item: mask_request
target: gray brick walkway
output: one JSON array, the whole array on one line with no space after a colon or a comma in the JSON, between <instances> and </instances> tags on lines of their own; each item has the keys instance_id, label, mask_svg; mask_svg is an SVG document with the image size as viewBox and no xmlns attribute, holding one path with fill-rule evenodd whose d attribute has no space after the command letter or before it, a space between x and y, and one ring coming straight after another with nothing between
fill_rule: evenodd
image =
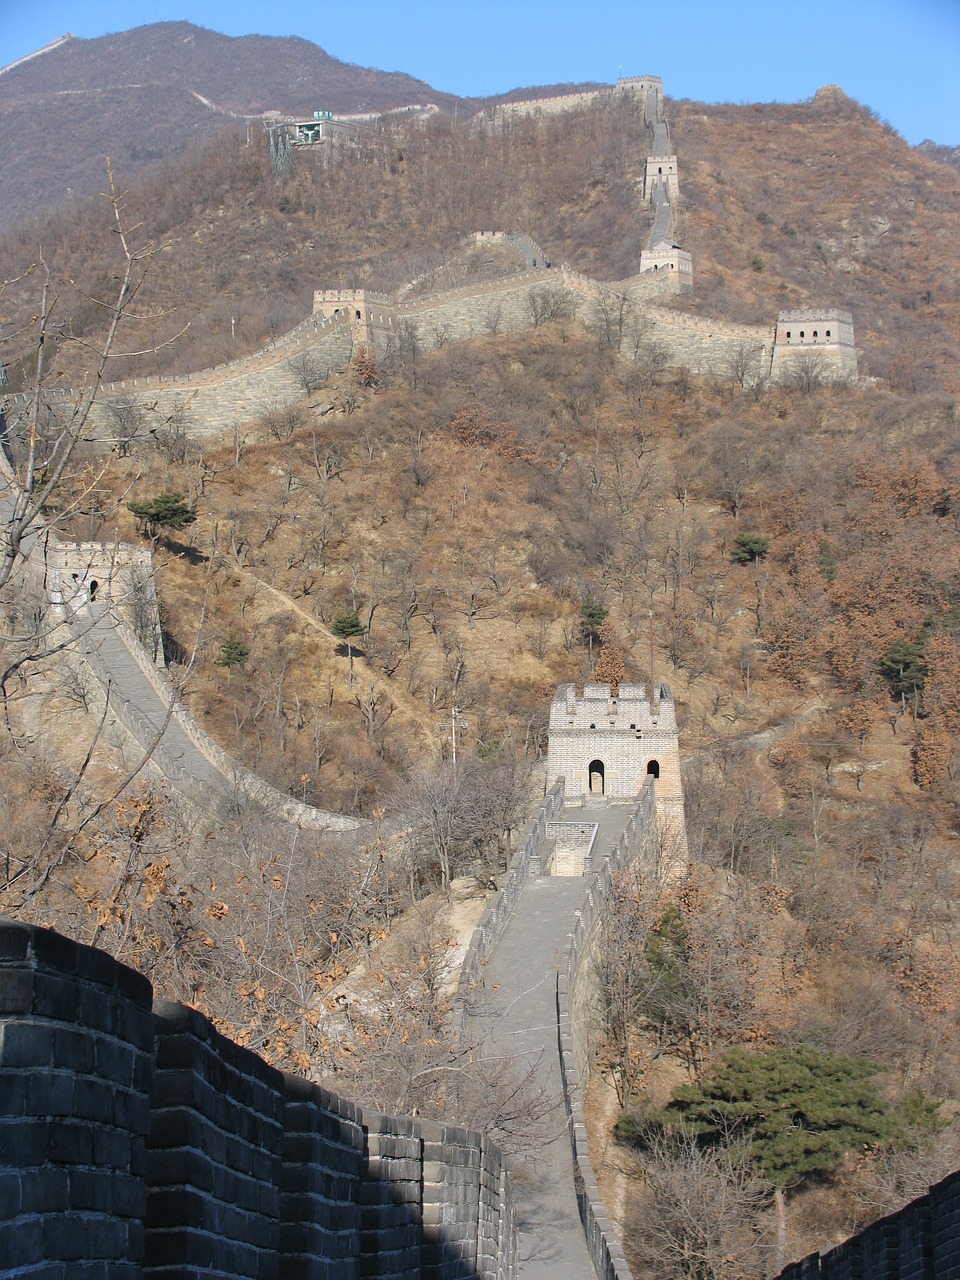
<instances>
[{"instance_id":1,"label":"gray brick walkway","mask_svg":"<svg viewBox=\"0 0 960 1280\"><path fill-rule=\"evenodd\" d=\"M531 878L523 890L515 910L486 967L481 1011L469 1026L468 1034L488 1053L505 1055L536 1068L537 1076L553 1105L536 1158L522 1160L513 1177L520 1233L521 1277L526 1280L595 1280L595 1270L585 1242L574 1187L572 1156L563 1101L558 1045L556 999L557 972L565 961L575 917L590 884L586 877L547 877ZM600 860L614 845L630 814L627 809L578 810L566 810L567 818L599 823L595 857Z\"/></svg>"},{"instance_id":2,"label":"gray brick walkway","mask_svg":"<svg viewBox=\"0 0 960 1280\"><path fill-rule=\"evenodd\" d=\"M147 749L163 730L153 752L152 760L175 788L189 793L194 800L204 797L211 808L220 809L231 797L232 789L224 775L190 738L174 713L168 717L168 706L174 695L171 689L168 702L164 702L116 630L108 609L91 606L81 616L75 628L80 637L80 644L87 660L105 687L109 685L112 705L127 729L132 733L140 748Z\"/></svg>"}]
</instances>

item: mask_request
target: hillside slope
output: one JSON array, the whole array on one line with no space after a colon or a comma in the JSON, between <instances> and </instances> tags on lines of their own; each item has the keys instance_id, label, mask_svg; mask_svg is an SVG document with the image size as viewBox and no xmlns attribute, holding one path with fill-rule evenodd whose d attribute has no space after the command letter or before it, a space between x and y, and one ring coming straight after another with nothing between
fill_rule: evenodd
<instances>
[{"instance_id":1,"label":"hillside slope","mask_svg":"<svg viewBox=\"0 0 960 1280\"><path fill-rule=\"evenodd\" d=\"M228 37L185 22L164 22L90 40L74 39L0 74L0 128L19 145L10 148L0 181L0 228L7 228L61 205L72 196L88 196L103 188L103 160L108 154L129 183L158 160L173 161L197 141L215 136L232 117L259 117L270 111L296 115L322 108L338 111L380 111L413 103L451 105L458 100L408 76L352 66L337 60L309 41L296 37Z\"/></svg>"},{"instance_id":2,"label":"hillside slope","mask_svg":"<svg viewBox=\"0 0 960 1280\"><path fill-rule=\"evenodd\" d=\"M96 732L90 694L54 653L10 698L19 736L4 736L5 908L97 938L159 971L171 994L207 1005L279 1061L356 1074L357 1088L376 1089L381 1049L407 1081L445 1055L434 994L409 1001L437 972L429 938L396 974L377 972L403 1033L377 1016L345 1050L331 1045L310 1019L346 966L389 930L397 909L436 883L438 856L410 799L424 779L451 793L450 724L456 707L460 769L492 783L476 829L443 850L458 874L498 875L527 774L544 750L548 701L557 683L592 676L590 617L608 611L607 660L636 680L653 673L671 684L680 710L689 836L698 867L676 898L691 943L683 958L693 993L677 1039L636 1060L651 1099L731 1045L813 1044L879 1062L891 1097L921 1087L950 1121L959 1111L957 870L960 757L960 453L957 449L957 173L919 155L838 92L795 107L668 106L681 167L680 239L694 251L697 290L677 305L700 315L772 321L782 305L851 305L867 371L889 377L855 386L781 386L663 366L650 332L634 351L610 330L562 319L425 352L407 335L378 366L367 352L288 412L201 443L176 430L127 442L108 458L83 449L50 517L76 538L138 538L129 499L182 493L197 520L158 539L156 570L169 658L194 715L234 755L297 797L374 820L370 849L284 847L246 818L191 839L169 796L145 787L87 829L56 828L83 763L57 756L44 724L69 725L75 757ZM154 271L136 307L178 343L110 366L128 373L196 369L255 347L305 315L318 285L390 288L416 277L469 279L510 265L459 253L461 236L478 229L529 230L550 255L603 279L632 273L650 220L638 190L647 140L636 113L621 101L564 117L517 120L482 128L445 118L391 125L326 166L305 155L275 176L263 139L234 133L131 189L122 203L155 246ZM79 382L85 343L102 325L94 298L112 284L108 208L46 220L39 239L66 307L56 339L79 338L62 380ZM799 1253L876 1209L868 1178L884 1166L871 1150L796 1217ZM14 344L36 317L40 267L3 297ZM11 276L35 261L34 234L10 232L0 246ZM111 757L83 777L84 824L118 770ZM121 331L127 347L152 346L139 319ZM23 344L10 373L27 380L31 354ZM29 629L34 615L24 606L10 620ZM413 838L388 843L389 820Z\"/></svg>"}]
</instances>

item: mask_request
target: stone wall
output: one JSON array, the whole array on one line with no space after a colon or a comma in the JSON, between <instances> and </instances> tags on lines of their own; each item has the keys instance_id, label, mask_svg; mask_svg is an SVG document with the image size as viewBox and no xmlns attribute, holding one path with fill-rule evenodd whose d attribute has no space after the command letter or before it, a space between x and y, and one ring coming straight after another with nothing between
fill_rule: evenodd
<instances>
[{"instance_id":1,"label":"stone wall","mask_svg":"<svg viewBox=\"0 0 960 1280\"><path fill-rule=\"evenodd\" d=\"M959 1171L942 1180L926 1194L831 1250L812 1255L788 1266L776 1280L867 1280L953 1280L960 1275L960 1175Z\"/></svg>"},{"instance_id":2,"label":"stone wall","mask_svg":"<svg viewBox=\"0 0 960 1280\"><path fill-rule=\"evenodd\" d=\"M789 380L792 372L797 370L798 362L811 361L814 367L810 370L819 380L828 381L857 377L857 358L852 314L846 311L837 309L780 311L776 327L771 374L775 380Z\"/></svg>"},{"instance_id":3,"label":"stone wall","mask_svg":"<svg viewBox=\"0 0 960 1280\"><path fill-rule=\"evenodd\" d=\"M630 800L641 794L649 772L658 778L662 799L682 798L677 720L674 703L667 686L658 686L656 699L651 703L644 685L622 683L614 694L609 684L587 683L579 695L574 684L560 685L550 708L547 768L547 786L564 777L567 798Z\"/></svg>"},{"instance_id":4,"label":"stone wall","mask_svg":"<svg viewBox=\"0 0 960 1280\"><path fill-rule=\"evenodd\" d=\"M570 942L565 965L558 976L557 997L558 1032L565 1105L567 1112L580 1214L597 1275L608 1280L633 1280L614 1226L608 1217L589 1156L582 1092L600 1044L603 1030L597 1015L599 1004L594 953L601 940L598 925L608 906L617 877L640 858L652 874L656 861L654 782L649 780L627 827L593 881Z\"/></svg>"},{"instance_id":5,"label":"stone wall","mask_svg":"<svg viewBox=\"0 0 960 1280\"><path fill-rule=\"evenodd\" d=\"M88 437L110 443L118 437L118 422L111 403L135 404L142 418L137 435L142 438L177 427L190 436L223 435L268 413L298 403L306 394L296 370L296 361L303 356L324 371L335 372L347 367L352 350L353 330L345 316L327 321L313 314L288 334L248 357L193 374L170 378L150 377L103 384L88 421ZM0 409L14 430L18 416L28 405L28 396L20 394L0 398ZM46 398L53 410L66 409L78 399L77 391L48 392Z\"/></svg>"},{"instance_id":6,"label":"stone wall","mask_svg":"<svg viewBox=\"0 0 960 1280\"><path fill-rule=\"evenodd\" d=\"M138 644L156 667L165 667L159 604L150 549L120 542L91 542L71 543L51 535L44 544L47 590L52 604L69 615L85 609L88 604L109 602L111 607L136 636Z\"/></svg>"},{"instance_id":7,"label":"stone wall","mask_svg":"<svg viewBox=\"0 0 960 1280\"><path fill-rule=\"evenodd\" d=\"M553 847L549 865L542 868L551 876L581 876L589 872L599 826L595 823L561 820L546 823L545 840Z\"/></svg>"},{"instance_id":8,"label":"stone wall","mask_svg":"<svg viewBox=\"0 0 960 1280\"><path fill-rule=\"evenodd\" d=\"M382 360L397 355L404 337L414 333L421 351L496 333L526 331L549 318L572 317L592 329L603 323L603 310L616 312L622 298L631 305L628 330L641 323L645 339L663 347L670 367L686 367L692 374L731 377L732 364L742 350L753 355L757 376L788 377L801 349L777 335L786 327L735 324L654 305L666 297L689 291L693 277L689 256L671 246L663 253L649 247L642 262L650 269L621 282L599 282L563 266L547 269L539 257L537 265L510 277L471 285L408 302L368 291L317 290L314 314L284 338L251 357L193 375L171 379L149 378L105 385L90 414L90 436L109 443L117 438L117 417L110 403L135 403L141 414L140 437L180 428L189 436L223 436L243 427L268 412L298 403L306 394L295 365L300 358L328 374L347 367L355 342L365 342ZM852 344L852 321L842 343L819 343L828 372L835 369L846 377L856 375L856 349ZM0 397L0 407L11 429L28 406L25 395ZM49 394L53 409L70 407L78 393L67 391ZM509 237L525 253L523 237Z\"/></svg>"},{"instance_id":9,"label":"stone wall","mask_svg":"<svg viewBox=\"0 0 960 1280\"><path fill-rule=\"evenodd\" d=\"M672 201L679 195L678 184L678 164L676 155L658 155L650 155L645 159L643 189L644 199L651 200L654 188L663 185Z\"/></svg>"},{"instance_id":10,"label":"stone wall","mask_svg":"<svg viewBox=\"0 0 960 1280\"><path fill-rule=\"evenodd\" d=\"M669 365L695 373L731 377L731 367L743 348L757 355L753 378L793 379L799 357L783 319L832 318L841 337L819 343L824 360L823 381L857 376L852 320L845 311L781 313L779 326L742 326L650 308L650 303L669 294L687 293L693 288L692 257L673 243L673 203L678 195L678 158L670 152L669 130L663 115L661 77L641 76L618 79L616 86L503 104L483 111L477 119L560 113L589 107L625 95L635 99L653 136L653 154L645 159L643 197L654 202L656 217L635 278L611 284L591 280L565 267L548 271L542 249L524 233L475 232L475 243L511 241L527 268L516 276L405 303L415 281L390 295L358 290L316 290L312 314L289 333L250 357L176 379L138 379L102 388L88 421L92 436L110 442L124 432L112 403L134 402L143 418L139 435L165 431L174 422L190 436L221 435L298 401L305 393L296 362L309 361L314 382L318 368L332 374L346 368L355 342L362 342L388 360L413 331L422 350L493 333L523 331L541 323L544 310L555 313L548 318L575 317L589 327L601 322L603 306L622 298L644 309L642 324L666 352ZM27 405L27 396L0 397L0 425L5 414L11 426ZM68 391L50 394L51 405L67 408L81 393Z\"/></svg>"},{"instance_id":11,"label":"stone wall","mask_svg":"<svg viewBox=\"0 0 960 1280\"><path fill-rule=\"evenodd\" d=\"M376 1115L305 1081L283 1076L250 1051L224 1038L205 1017L185 1006L153 1001L149 981L104 954L43 929L4 920L0 922L0 1194L5 1211L0 1226L0 1273L25 1280L177 1280L190 1275L299 1280L421 1280L498 1279L517 1275L517 1233L508 1181L498 1149L472 1131L415 1119Z\"/></svg>"}]
</instances>

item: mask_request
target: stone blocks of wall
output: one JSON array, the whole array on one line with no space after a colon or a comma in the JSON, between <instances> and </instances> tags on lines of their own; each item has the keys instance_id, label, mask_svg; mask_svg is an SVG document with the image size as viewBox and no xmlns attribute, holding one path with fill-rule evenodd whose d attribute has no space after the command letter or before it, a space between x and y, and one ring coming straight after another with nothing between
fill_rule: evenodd
<instances>
[{"instance_id":1,"label":"stone blocks of wall","mask_svg":"<svg viewBox=\"0 0 960 1280\"><path fill-rule=\"evenodd\" d=\"M300 1078L290 1075L285 1076L284 1134L282 1147L280 1244L287 1280L356 1280L361 1250L361 1206L356 1193L365 1168L365 1140L361 1111L354 1103Z\"/></svg>"},{"instance_id":2,"label":"stone blocks of wall","mask_svg":"<svg viewBox=\"0 0 960 1280\"><path fill-rule=\"evenodd\" d=\"M835 1248L809 1256L785 1268L775 1280L954 1280L960 1277L960 1176L960 1172L951 1175L899 1211L880 1220Z\"/></svg>"},{"instance_id":3,"label":"stone blocks of wall","mask_svg":"<svg viewBox=\"0 0 960 1280\"><path fill-rule=\"evenodd\" d=\"M644 199L651 200L654 187L662 184L667 190L671 198L675 198L678 194L678 170L677 155L649 155L645 161L643 192Z\"/></svg>"},{"instance_id":4,"label":"stone blocks of wall","mask_svg":"<svg viewBox=\"0 0 960 1280\"><path fill-rule=\"evenodd\" d=\"M280 1207L279 1172L283 1112L282 1076L256 1055L221 1036L204 1016L184 1006L161 1001L156 1010L156 1052L151 1099L151 1122L148 1152L147 1250L143 1275L154 1280L178 1280L185 1272L207 1271L254 1280L273 1280L277 1273Z\"/></svg>"},{"instance_id":5,"label":"stone blocks of wall","mask_svg":"<svg viewBox=\"0 0 960 1280\"><path fill-rule=\"evenodd\" d=\"M44 547L49 595L53 604L64 607L69 613L76 613L95 601L108 602L137 635L139 644L155 666L165 666L159 605L150 549L121 542L75 543L52 537L45 540Z\"/></svg>"},{"instance_id":6,"label":"stone blocks of wall","mask_svg":"<svg viewBox=\"0 0 960 1280\"><path fill-rule=\"evenodd\" d=\"M564 788L562 778L549 791L522 833L506 875L502 878L498 891L484 911L473 932L460 972L452 1015L453 1026L462 1033L478 992L482 987L483 969L506 924L511 917L525 885L530 877L539 875L543 869L542 856L547 843L546 834L547 826L564 807Z\"/></svg>"},{"instance_id":7,"label":"stone blocks of wall","mask_svg":"<svg viewBox=\"0 0 960 1280\"><path fill-rule=\"evenodd\" d=\"M597 799L629 800L639 797L650 771L658 778L663 799L682 797L675 707L666 686L659 687L657 699L651 704L643 685L621 684L616 694L608 684L586 684L579 696L573 685L560 685L551 705L548 747L548 786L563 776L568 797L593 794L592 766L598 763L597 777L603 785Z\"/></svg>"},{"instance_id":8,"label":"stone blocks of wall","mask_svg":"<svg viewBox=\"0 0 960 1280\"><path fill-rule=\"evenodd\" d=\"M548 870L553 876L582 876L590 870L590 860L599 826L594 823L567 821L554 821L547 824L545 833L547 841L552 843L553 853Z\"/></svg>"},{"instance_id":9,"label":"stone blocks of wall","mask_svg":"<svg viewBox=\"0 0 960 1280\"><path fill-rule=\"evenodd\" d=\"M143 977L92 948L78 946L52 932L0 921L0 1204L0 1274L42 1276L47 1280L137 1280L144 1251L145 1173L153 1042L150 984Z\"/></svg>"},{"instance_id":10,"label":"stone blocks of wall","mask_svg":"<svg viewBox=\"0 0 960 1280\"><path fill-rule=\"evenodd\" d=\"M302 400L305 393L294 364L302 356L333 373L347 367L353 347L353 329L344 321L326 323L311 316L284 338L250 356L200 373L173 378L143 378L105 385L91 408L86 437L109 442L117 436L116 418L110 403L119 399L139 407L143 422L136 439L147 440L176 428L192 437L227 434L274 410L286 408ZM21 394L0 398L0 408L12 424L28 409L29 398ZM68 391L48 395L52 409L70 413L82 394Z\"/></svg>"},{"instance_id":11,"label":"stone blocks of wall","mask_svg":"<svg viewBox=\"0 0 960 1280\"><path fill-rule=\"evenodd\" d=\"M857 376L858 368L852 314L838 309L819 310L780 311L775 330L775 343L772 356L771 375L776 380L788 380L802 361L817 361L820 367L815 372L826 381Z\"/></svg>"},{"instance_id":12,"label":"stone blocks of wall","mask_svg":"<svg viewBox=\"0 0 960 1280\"><path fill-rule=\"evenodd\" d=\"M150 378L105 386L90 415L91 435L108 442L117 434L110 401L122 398L139 404L144 416L143 436L165 431L176 421L189 436L220 435L238 429L270 411L296 404L305 395L294 366L301 355L332 372L347 368L355 340L366 342L382 359L396 349L402 323L413 327L422 350L499 332L520 332L534 327L539 295L558 295L563 313L588 325L596 324L604 298L626 298L634 307L643 308L651 338L666 349L670 365L701 375L731 376L731 362L742 349L756 353L757 376L789 376L796 350L773 326L739 325L650 306L665 295L687 291L692 284L692 260L672 246L661 264L654 244L641 264L651 269L615 285L591 280L565 268L528 270L508 279L483 283L401 305L394 297L363 291L318 291L315 296L316 313L283 338L257 354L211 370L174 379ZM857 374L851 321L849 341L819 346L828 368L845 376ZM13 422L28 406L27 396L0 397L0 407ZM51 403L68 411L78 394L69 391L51 394Z\"/></svg>"},{"instance_id":13,"label":"stone blocks of wall","mask_svg":"<svg viewBox=\"0 0 960 1280\"><path fill-rule=\"evenodd\" d=\"M255 1054L223 1037L204 1016L184 1006L160 1002L153 1011L150 983L104 954L34 926L0 922L0 1274L21 1280L181 1280L202 1275L228 1280L360 1280L368 1276L389 1280L508 1280L517 1274L516 1226L509 1186L499 1151L476 1132L414 1119L369 1113L315 1085L278 1073Z\"/></svg>"}]
</instances>

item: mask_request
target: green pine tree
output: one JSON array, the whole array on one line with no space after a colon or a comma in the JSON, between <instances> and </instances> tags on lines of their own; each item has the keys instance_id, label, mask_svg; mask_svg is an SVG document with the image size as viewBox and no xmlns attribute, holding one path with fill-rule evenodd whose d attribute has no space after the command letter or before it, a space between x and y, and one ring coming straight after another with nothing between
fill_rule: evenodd
<instances>
[{"instance_id":1,"label":"green pine tree","mask_svg":"<svg viewBox=\"0 0 960 1280\"><path fill-rule=\"evenodd\" d=\"M888 684L893 695L902 699L914 695L922 689L927 672L924 660L925 636L915 642L900 638L892 643L880 663L880 672Z\"/></svg>"},{"instance_id":2,"label":"green pine tree","mask_svg":"<svg viewBox=\"0 0 960 1280\"><path fill-rule=\"evenodd\" d=\"M770 546L770 539L762 535L746 533L737 534L731 555L733 560L738 563L747 563L757 561L766 557Z\"/></svg>"},{"instance_id":3,"label":"green pine tree","mask_svg":"<svg viewBox=\"0 0 960 1280\"><path fill-rule=\"evenodd\" d=\"M878 1068L869 1061L823 1052L808 1045L791 1050L781 1049L757 1052L734 1047L703 1081L677 1089L671 1102L656 1118L662 1126L694 1137L703 1146L743 1141L754 1167L772 1190L777 1211L779 1250L785 1248L786 1228L785 1192L807 1181L834 1174L848 1152L889 1142L898 1134L900 1123L880 1097L875 1080Z\"/></svg>"},{"instance_id":4,"label":"green pine tree","mask_svg":"<svg viewBox=\"0 0 960 1280\"><path fill-rule=\"evenodd\" d=\"M233 633L229 633L222 643L219 654L216 660L216 665L228 668L243 665L250 654L249 648Z\"/></svg>"},{"instance_id":5,"label":"green pine tree","mask_svg":"<svg viewBox=\"0 0 960 1280\"><path fill-rule=\"evenodd\" d=\"M588 646L591 659L593 646L600 638L600 629L608 614L608 610L602 605L595 602L587 601L581 605L580 614L581 622L580 626L582 642Z\"/></svg>"},{"instance_id":6,"label":"green pine tree","mask_svg":"<svg viewBox=\"0 0 960 1280\"><path fill-rule=\"evenodd\" d=\"M346 641L349 665L349 680L352 687L353 680L353 648L351 642L354 638L365 634L366 629L360 621L357 611L335 616L330 628L333 634L339 639Z\"/></svg>"},{"instance_id":7,"label":"green pine tree","mask_svg":"<svg viewBox=\"0 0 960 1280\"><path fill-rule=\"evenodd\" d=\"M163 492L150 499L128 502L127 507L135 517L139 530L155 542L159 536L162 529L182 530L197 520L197 513L189 507L183 494L174 492Z\"/></svg>"}]
</instances>

